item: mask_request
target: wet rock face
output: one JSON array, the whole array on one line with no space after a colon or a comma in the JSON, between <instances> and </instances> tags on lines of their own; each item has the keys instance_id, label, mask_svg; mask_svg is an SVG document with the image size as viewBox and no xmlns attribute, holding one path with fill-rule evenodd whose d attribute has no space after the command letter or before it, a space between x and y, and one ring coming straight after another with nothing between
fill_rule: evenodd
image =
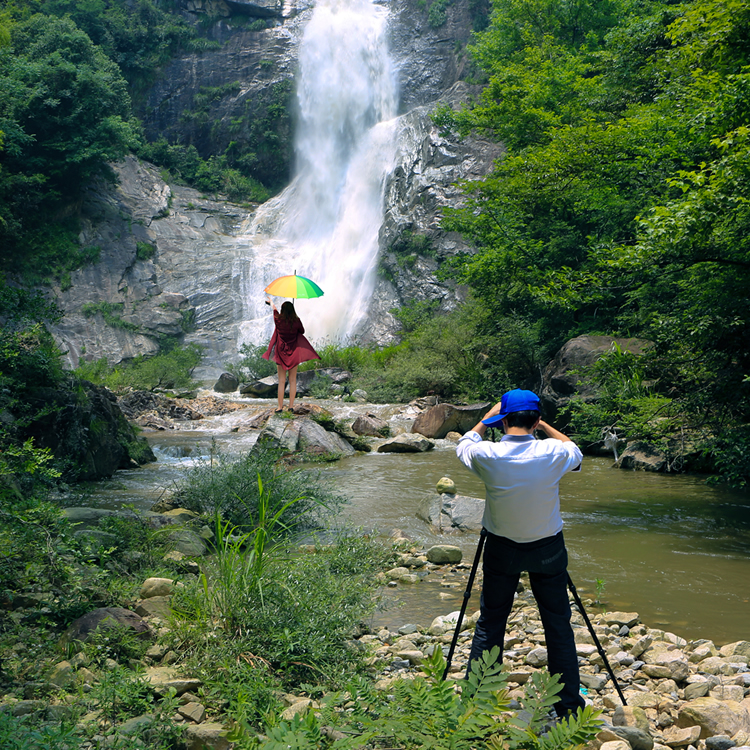
<instances>
[{"instance_id":1,"label":"wet rock face","mask_svg":"<svg viewBox=\"0 0 750 750\"><path fill-rule=\"evenodd\" d=\"M462 0L452 3L446 8L445 23L435 27L429 23L428 9L416 0L396 0L390 3L392 18L390 26L389 45L398 69L401 113L436 100L465 74L465 67L468 61L465 47L477 22L489 13L489 3L476 3L472 5Z\"/></svg>"},{"instance_id":2,"label":"wet rock face","mask_svg":"<svg viewBox=\"0 0 750 750\"><path fill-rule=\"evenodd\" d=\"M441 136L432 119L435 104L419 107L398 119L399 148L394 169L387 180L384 199L385 211L379 238L379 277L370 307L368 323L363 333L366 340L385 342L394 340L400 327L390 310L416 302L434 302L442 312L451 311L464 300L466 290L435 278L439 261L462 252L473 252L473 248L457 233L444 231L441 226L443 208L460 206L464 199L458 182L483 178L490 172L494 163L504 153L501 145L473 138L460 139ZM439 100L457 108L468 99L473 89L460 81Z\"/></svg>"},{"instance_id":3,"label":"wet rock face","mask_svg":"<svg viewBox=\"0 0 750 750\"><path fill-rule=\"evenodd\" d=\"M157 169L130 157L113 166L117 185L97 181L86 194L83 206L82 245L101 247L100 261L72 272L70 289L53 289L57 302L66 313L62 321L51 328L70 368L106 357L111 364L159 352L158 340L166 336L205 344L207 353L235 346L236 338L231 324L238 304L229 292L232 288L234 249L227 246L227 237L247 214L247 210L229 204L203 199L198 191L165 185Z\"/></svg>"},{"instance_id":4,"label":"wet rock face","mask_svg":"<svg viewBox=\"0 0 750 750\"><path fill-rule=\"evenodd\" d=\"M586 368L590 367L604 354L612 349L613 344L617 344L622 350L640 354L651 344L647 341L639 339L584 335L568 341L558 352L544 370L540 395L542 413L546 421L554 422L558 413L570 400L574 394L587 399L594 399L594 390L585 373Z\"/></svg>"},{"instance_id":5,"label":"wet rock face","mask_svg":"<svg viewBox=\"0 0 750 750\"><path fill-rule=\"evenodd\" d=\"M105 388L94 385L85 380L65 387L38 389L31 399L41 406L51 407L49 413L30 424L25 432L25 437L33 437L37 446L50 449L58 458L70 460L71 466L77 467L75 475L69 478L81 480L93 480L111 477L117 469L129 468L155 459L151 450L142 438L138 438L117 404L115 396Z\"/></svg>"}]
</instances>

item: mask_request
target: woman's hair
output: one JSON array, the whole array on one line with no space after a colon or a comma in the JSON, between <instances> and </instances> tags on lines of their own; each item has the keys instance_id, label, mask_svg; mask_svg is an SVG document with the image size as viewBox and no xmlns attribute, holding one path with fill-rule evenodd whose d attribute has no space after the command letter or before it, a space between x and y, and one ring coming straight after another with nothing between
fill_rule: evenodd
<instances>
[{"instance_id":1,"label":"woman's hair","mask_svg":"<svg viewBox=\"0 0 750 750\"><path fill-rule=\"evenodd\" d=\"M280 310L280 314L281 318L288 322L292 322L297 319L297 315L293 304L289 301L285 301L282 305Z\"/></svg>"}]
</instances>

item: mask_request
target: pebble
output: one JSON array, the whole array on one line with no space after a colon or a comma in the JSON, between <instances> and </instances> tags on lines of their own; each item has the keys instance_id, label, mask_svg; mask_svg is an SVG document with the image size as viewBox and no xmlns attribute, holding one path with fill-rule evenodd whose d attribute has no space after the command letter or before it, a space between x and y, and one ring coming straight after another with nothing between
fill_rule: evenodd
<instances>
[{"instance_id":1,"label":"pebble","mask_svg":"<svg viewBox=\"0 0 750 750\"><path fill-rule=\"evenodd\" d=\"M645 626L636 612L593 613L587 606L592 625L629 705L624 706L587 627L573 605L572 623L581 672L581 683L594 707L602 711L603 731L589 749L608 750L750 750L750 642L742 641L720 647L705 639L689 641L677 634ZM410 623L401 627L397 636L386 629L365 638L374 659L373 664L381 681L420 672L420 660L432 653L439 643L446 653L454 631L457 612L442 615L426 625ZM507 626L504 655L511 697L523 699L523 687L535 670L546 670L547 654L538 610L530 590L518 592ZM449 679L461 680L465 671L471 646L471 634L480 613L467 611L461 634L453 659ZM436 568L436 574L456 573L456 565ZM443 581L443 585L463 587L464 581ZM413 570L408 555L404 555L401 563ZM421 557L419 550L411 550L411 558ZM409 644L394 639L408 636Z\"/></svg>"}]
</instances>

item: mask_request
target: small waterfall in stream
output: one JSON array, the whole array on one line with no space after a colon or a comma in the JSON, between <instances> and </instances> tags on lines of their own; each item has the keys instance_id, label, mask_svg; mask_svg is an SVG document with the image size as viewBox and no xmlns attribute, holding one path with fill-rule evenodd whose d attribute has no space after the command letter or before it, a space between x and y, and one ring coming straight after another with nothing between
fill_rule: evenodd
<instances>
[{"instance_id":1,"label":"small waterfall in stream","mask_svg":"<svg viewBox=\"0 0 750 750\"><path fill-rule=\"evenodd\" d=\"M394 138L397 97L395 78L385 39L387 10L367 0L320 0L305 30L299 53L298 105L299 113L296 140L297 175L286 190L260 207L246 231L249 255L237 263L243 309L239 343L266 343L272 331L272 321L263 290L275 277L296 273L313 279L324 289L325 297L296 303L310 340L341 339L354 334L363 320L375 285L379 230L382 222L384 182L392 166L396 148Z\"/></svg>"}]
</instances>

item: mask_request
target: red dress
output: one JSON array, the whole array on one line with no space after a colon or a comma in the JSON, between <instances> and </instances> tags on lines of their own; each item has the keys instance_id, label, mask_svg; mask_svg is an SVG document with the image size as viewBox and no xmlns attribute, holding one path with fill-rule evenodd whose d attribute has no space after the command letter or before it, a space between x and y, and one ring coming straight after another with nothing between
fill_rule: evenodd
<instances>
[{"instance_id":1,"label":"red dress","mask_svg":"<svg viewBox=\"0 0 750 750\"><path fill-rule=\"evenodd\" d=\"M297 318L291 322L284 320L275 309L273 313L275 329L268 348L262 357L268 361L273 355L273 360L288 371L306 360L321 359L304 335L304 327L301 321Z\"/></svg>"}]
</instances>

